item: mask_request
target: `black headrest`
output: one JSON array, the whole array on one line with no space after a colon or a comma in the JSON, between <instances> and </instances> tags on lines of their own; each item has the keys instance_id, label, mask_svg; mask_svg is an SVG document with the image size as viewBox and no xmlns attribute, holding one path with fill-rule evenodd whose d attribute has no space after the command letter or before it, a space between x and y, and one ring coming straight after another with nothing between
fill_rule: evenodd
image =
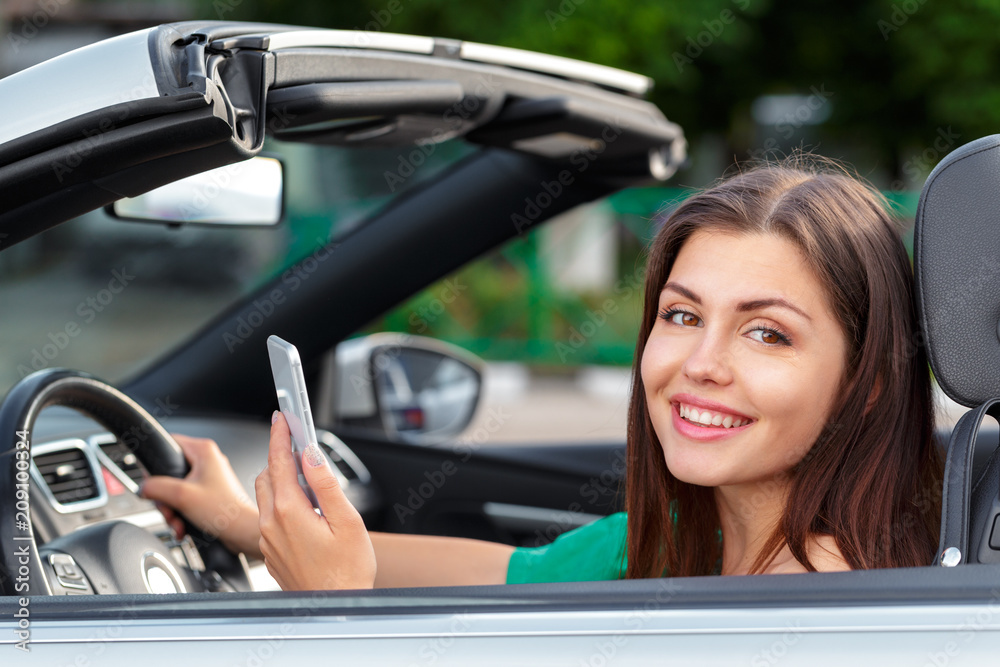
<instances>
[{"instance_id":1,"label":"black headrest","mask_svg":"<svg viewBox=\"0 0 1000 667\"><path fill-rule=\"evenodd\" d=\"M1000 135L991 135L966 144L947 155L930 174L922 191L916 217L914 256L919 317L932 369L939 385L950 398L966 406L972 407L1000 394Z\"/></svg>"}]
</instances>

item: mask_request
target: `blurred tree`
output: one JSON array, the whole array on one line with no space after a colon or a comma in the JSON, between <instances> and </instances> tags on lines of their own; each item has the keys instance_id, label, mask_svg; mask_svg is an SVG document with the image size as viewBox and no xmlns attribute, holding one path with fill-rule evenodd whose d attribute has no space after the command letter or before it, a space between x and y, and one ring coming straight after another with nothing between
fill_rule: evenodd
<instances>
[{"instance_id":1,"label":"blurred tree","mask_svg":"<svg viewBox=\"0 0 1000 667\"><path fill-rule=\"evenodd\" d=\"M1000 113L1000 79L992 30L1000 16L998 0L953 0L949 3L903 0L714 0L668 3L658 0L509 0L471 3L454 0L356 0L350 3L305 3L300 0L196 0L205 18L265 21L316 26L432 35L504 45L577 58L648 74L657 82L652 98L669 117L682 125L693 145L710 136L724 163L749 158L768 148L786 149L801 145L851 162L883 187L914 188L948 150L991 131ZM803 104L762 125L750 111L759 96L800 94ZM814 126L823 107L824 123Z\"/></svg>"}]
</instances>

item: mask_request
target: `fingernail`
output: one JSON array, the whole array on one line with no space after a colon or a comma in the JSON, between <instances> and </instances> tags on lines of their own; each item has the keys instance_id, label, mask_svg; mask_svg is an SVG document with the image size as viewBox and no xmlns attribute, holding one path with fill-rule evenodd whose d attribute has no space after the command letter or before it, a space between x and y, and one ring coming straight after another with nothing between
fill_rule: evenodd
<instances>
[{"instance_id":1,"label":"fingernail","mask_svg":"<svg viewBox=\"0 0 1000 667\"><path fill-rule=\"evenodd\" d=\"M276 423L277 420L279 415L279 411L275 410L272 415L271 420L272 424Z\"/></svg>"},{"instance_id":2,"label":"fingernail","mask_svg":"<svg viewBox=\"0 0 1000 667\"><path fill-rule=\"evenodd\" d=\"M305 449L304 456L308 464L312 467L319 467L325 465L325 458L317 445L311 444Z\"/></svg>"}]
</instances>

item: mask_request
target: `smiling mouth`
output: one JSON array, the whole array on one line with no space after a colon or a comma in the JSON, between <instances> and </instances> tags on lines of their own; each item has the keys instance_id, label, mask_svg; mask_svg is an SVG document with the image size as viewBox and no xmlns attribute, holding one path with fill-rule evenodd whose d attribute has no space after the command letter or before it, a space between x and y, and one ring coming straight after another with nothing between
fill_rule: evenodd
<instances>
[{"instance_id":1,"label":"smiling mouth","mask_svg":"<svg viewBox=\"0 0 1000 667\"><path fill-rule=\"evenodd\" d=\"M750 424L755 420L726 413L713 411L704 409L700 410L694 407L678 402L677 407L681 419L693 425L704 428L716 428L721 427L725 429L734 428Z\"/></svg>"}]
</instances>

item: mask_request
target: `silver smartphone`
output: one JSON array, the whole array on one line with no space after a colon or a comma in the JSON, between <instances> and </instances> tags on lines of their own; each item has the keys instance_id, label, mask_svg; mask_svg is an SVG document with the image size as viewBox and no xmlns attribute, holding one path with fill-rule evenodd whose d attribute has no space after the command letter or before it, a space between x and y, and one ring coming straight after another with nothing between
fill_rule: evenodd
<instances>
[{"instance_id":1,"label":"silver smartphone","mask_svg":"<svg viewBox=\"0 0 1000 667\"><path fill-rule=\"evenodd\" d=\"M300 357L295 346L272 334L267 340L270 361L279 407L287 422L291 433L292 449L300 486L314 507L319 511L319 505L303 474L301 458L306 448L311 445L318 445L317 436L312 418Z\"/></svg>"}]
</instances>

